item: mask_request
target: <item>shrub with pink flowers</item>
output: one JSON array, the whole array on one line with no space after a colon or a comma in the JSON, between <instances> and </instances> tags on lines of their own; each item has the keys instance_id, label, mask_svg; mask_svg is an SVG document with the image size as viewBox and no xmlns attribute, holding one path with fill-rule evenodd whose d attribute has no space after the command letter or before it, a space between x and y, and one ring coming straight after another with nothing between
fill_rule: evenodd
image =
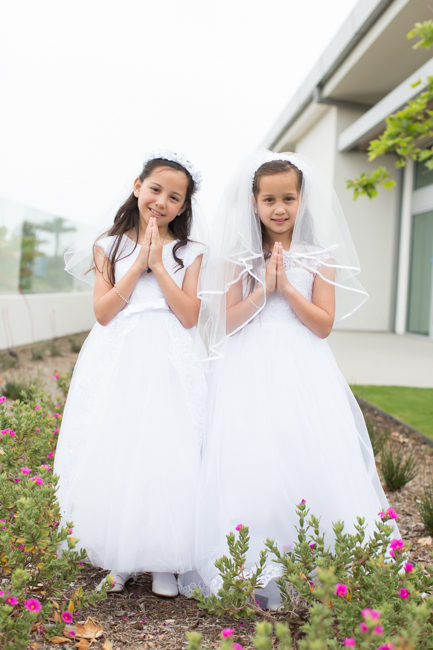
<instances>
[{"instance_id":1,"label":"shrub with pink flowers","mask_svg":"<svg viewBox=\"0 0 433 650\"><path fill-rule=\"evenodd\" d=\"M334 523L334 542L331 547L326 544L317 518L309 513L304 501L297 508L299 520L296 543L282 551L269 538L265 543L266 550L262 551L258 567L250 574L245 570L249 541L249 528L244 524L237 534L231 533L227 536L230 558L224 556L215 563L222 580L222 588L206 599L197 588L194 594L201 608L222 618L226 616L254 618L265 615L255 601L255 589L262 587L261 578L269 563L279 566L282 575L277 581L281 597L280 615L287 618L287 622L297 627L301 624L293 614L295 601L305 604L307 621L301 628L305 636L297 642L299 649L354 647L363 650L375 650L379 647L391 647L395 650L412 647L418 650L431 650L433 643L433 567L416 566L407 559L408 547L403 540L395 538L393 520L399 516L391 509L378 515L375 530L367 536L364 518L357 518L354 532L345 532L343 522Z\"/></svg>"},{"instance_id":2,"label":"shrub with pink flowers","mask_svg":"<svg viewBox=\"0 0 433 650\"><path fill-rule=\"evenodd\" d=\"M69 532L73 526L72 522L61 525L60 510L56 499L57 477L53 476L52 463L47 465L47 456L55 449L58 437L55 432L59 425L59 419L50 414L63 412L64 398L57 398L55 403L43 393L35 394L30 390L25 399L17 400L8 405L4 399L0 404L0 545L0 647L4 650L28 648L30 629L36 619L42 623L52 612L51 597L61 598L66 588L79 575L86 553L74 550L77 542ZM106 592L104 588L101 593L80 594L82 606L106 597ZM67 619L60 620L52 630L61 635ZM64 384L63 395L67 392L66 379L59 377L58 384ZM66 549L58 557L58 548L61 543ZM8 435L12 429L16 435ZM67 600L64 609L70 604ZM44 595L35 597L35 593Z\"/></svg>"}]
</instances>

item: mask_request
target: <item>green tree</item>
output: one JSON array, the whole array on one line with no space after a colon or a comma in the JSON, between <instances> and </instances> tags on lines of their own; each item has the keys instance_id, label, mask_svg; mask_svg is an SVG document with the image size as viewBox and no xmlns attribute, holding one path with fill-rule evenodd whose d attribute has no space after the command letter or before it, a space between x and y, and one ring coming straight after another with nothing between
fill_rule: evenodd
<instances>
[{"instance_id":1,"label":"green tree","mask_svg":"<svg viewBox=\"0 0 433 650\"><path fill-rule=\"evenodd\" d=\"M433 137L433 112L430 108L433 97L433 77L428 77L423 91L413 100L409 101L403 109L386 118L386 127L384 131L378 138L371 141L368 147L368 160L373 161L378 157L387 153L395 153L398 157L395 164L397 168L404 167L408 159L419 162L424 162L427 171L433 171L433 146L425 146L427 140ZM389 173L383 165L369 173L362 173L359 178L346 181L347 189L353 189L353 198L357 199L361 195L366 195L371 199L377 195L379 185L389 188L394 186L395 182L390 179ZM408 34L408 38L419 38L412 48L417 49L421 48L429 49L433 43L433 20L429 20L422 23L416 23L414 27ZM413 87L420 84L420 79Z\"/></svg>"},{"instance_id":2,"label":"green tree","mask_svg":"<svg viewBox=\"0 0 433 650\"><path fill-rule=\"evenodd\" d=\"M55 217L52 221L48 221L44 223L37 226L37 228L44 231L53 233L55 237L55 257L58 257L59 253L59 249L60 239L61 234L68 232L72 232L77 229L73 226L65 226L66 219L59 217Z\"/></svg>"}]
</instances>

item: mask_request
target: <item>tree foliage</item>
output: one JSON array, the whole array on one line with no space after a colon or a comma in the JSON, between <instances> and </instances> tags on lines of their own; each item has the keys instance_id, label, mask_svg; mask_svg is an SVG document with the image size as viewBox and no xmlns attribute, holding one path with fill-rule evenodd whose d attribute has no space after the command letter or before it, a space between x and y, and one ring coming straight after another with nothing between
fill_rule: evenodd
<instances>
[{"instance_id":1,"label":"tree foliage","mask_svg":"<svg viewBox=\"0 0 433 650\"><path fill-rule=\"evenodd\" d=\"M387 153L393 153L397 155L396 167L400 168L405 166L408 159L424 163L427 171L433 170L433 146L426 146L428 142L433 136L433 112L430 108L433 98L433 77L427 77L424 90L414 99L409 101L405 107L386 118L386 128L380 136L369 143L368 150L368 160L373 161L378 157ZM377 194L379 184L387 188L393 187L395 183L384 166L381 166L369 173L362 173L359 178L346 181L347 189L353 189L353 196L354 200L363 194L373 199ZM407 38L419 38L412 48L417 49L421 48L429 49L433 43L433 20L429 20L422 23L416 23ZM419 79L413 87L422 84Z\"/></svg>"}]
</instances>

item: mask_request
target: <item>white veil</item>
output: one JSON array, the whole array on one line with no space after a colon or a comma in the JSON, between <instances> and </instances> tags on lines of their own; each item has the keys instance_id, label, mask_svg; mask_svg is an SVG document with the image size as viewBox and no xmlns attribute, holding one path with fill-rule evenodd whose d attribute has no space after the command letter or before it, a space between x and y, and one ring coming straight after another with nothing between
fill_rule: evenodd
<instances>
[{"instance_id":1,"label":"white veil","mask_svg":"<svg viewBox=\"0 0 433 650\"><path fill-rule=\"evenodd\" d=\"M355 248L340 204L332 185L308 159L295 153L275 153L262 148L243 158L223 194L212 224L209 259L202 269L199 281L198 294L202 301L199 323L201 335L209 350L208 359L221 357L221 346L227 337L226 328L226 293L232 285L242 278L244 299L252 292L254 284L265 284L266 265L263 253L260 219L254 211L252 185L255 173L264 163L276 160L289 161L301 171L303 176L300 201L289 253L295 263L315 273L336 287L336 316L334 324L349 316L367 301L368 295L357 278L361 271ZM253 315L229 335L234 334L256 316L266 304L266 295L264 301ZM331 280L326 269L333 270ZM246 282L251 277L255 282Z\"/></svg>"},{"instance_id":2,"label":"white veil","mask_svg":"<svg viewBox=\"0 0 433 650\"><path fill-rule=\"evenodd\" d=\"M112 226L118 210L132 193L134 181L138 174L125 183L122 189L103 211L93 224L89 228L85 235L75 242L64 254L65 264L65 271L94 287L96 275L93 267L94 251L95 242L108 233ZM188 238L193 241L208 245L209 238L207 222L202 210L195 197L195 193L200 189L202 178L201 173L196 170L184 154L178 154L168 149L160 149L145 154L143 169L150 160L157 159L168 160L176 162L185 168L193 178L195 186L194 194L192 198L192 218L191 231ZM119 259L123 249L119 248ZM128 255L131 250L128 246Z\"/></svg>"}]
</instances>

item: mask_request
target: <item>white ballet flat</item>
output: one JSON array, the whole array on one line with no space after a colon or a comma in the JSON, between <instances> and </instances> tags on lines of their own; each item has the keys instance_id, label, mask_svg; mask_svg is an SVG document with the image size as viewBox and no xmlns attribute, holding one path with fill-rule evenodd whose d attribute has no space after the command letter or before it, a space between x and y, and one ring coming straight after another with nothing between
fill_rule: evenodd
<instances>
[{"instance_id":1,"label":"white ballet flat","mask_svg":"<svg viewBox=\"0 0 433 650\"><path fill-rule=\"evenodd\" d=\"M173 573L157 572L152 572L152 591L155 595L171 598L178 596L178 589L177 582L175 577Z\"/></svg>"},{"instance_id":2,"label":"white ballet flat","mask_svg":"<svg viewBox=\"0 0 433 650\"><path fill-rule=\"evenodd\" d=\"M121 575L111 572L109 575L115 582L114 586L106 593L118 593L123 591L125 584L131 575L125 574ZM96 588L96 591L100 591L103 584L107 584L107 575L98 585Z\"/></svg>"}]
</instances>

